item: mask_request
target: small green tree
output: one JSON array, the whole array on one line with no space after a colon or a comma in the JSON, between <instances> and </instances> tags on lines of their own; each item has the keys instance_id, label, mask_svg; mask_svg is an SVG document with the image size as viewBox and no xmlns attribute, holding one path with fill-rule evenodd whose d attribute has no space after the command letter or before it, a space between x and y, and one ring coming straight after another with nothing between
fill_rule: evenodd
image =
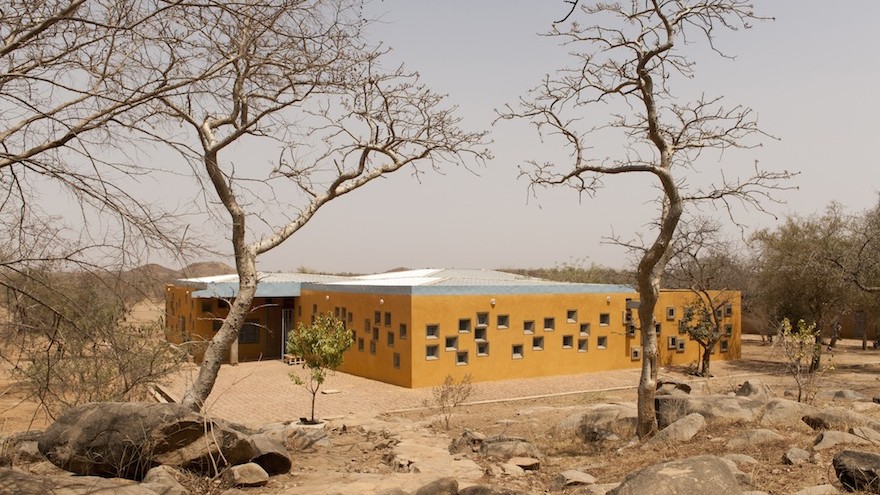
<instances>
[{"instance_id":1,"label":"small green tree","mask_svg":"<svg viewBox=\"0 0 880 495\"><path fill-rule=\"evenodd\" d=\"M320 387L324 382L328 372L335 370L342 364L344 352L350 347L353 341L351 333L345 327L345 323L328 313L317 315L313 323L307 326L300 324L296 330L289 335L287 343L287 352L303 360L303 368L309 370L306 381L294 373L289 374L295 383L304 387L312 394L310 422L315 423L315 400Z\"/></svg>"},{"instance_id":2,"label":"small green tree","mask_svg":"<svg viewBox=\"0 0 880 495\"><path fill-rule=\"evenodd\" d=\"M816 341L816 323L807 324L804 320L799 320L796 326L792 325L786 317L782 322L777 343L783 354L786 367L795 380L798 387L798 402L811 403L818 391L818 385L819 379L824 371L833 369L832 365L820 366L815 365L821 358L821 344Z\"/></svg>"}]
</instances>

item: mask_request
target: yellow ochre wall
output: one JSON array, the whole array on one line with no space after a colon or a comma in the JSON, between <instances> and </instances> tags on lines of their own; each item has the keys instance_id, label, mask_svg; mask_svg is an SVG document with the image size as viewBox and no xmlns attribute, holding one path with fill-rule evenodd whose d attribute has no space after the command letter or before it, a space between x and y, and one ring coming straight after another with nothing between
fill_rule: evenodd
<instances>
[{"instance_id":1,"label":"yellow ochre wall","mask_svg":"<svg viewBox=\"0 0 880 495\"><path fill-rule=\"evenodd\" d=\"M637 310L626 310L627 299L638 299L635 293L451 295L405 295L314 290L302 290L300 303L305 323L311 314L330 312L343 314L355 338L353 346L346 354L341 371L406 387L425 387L441 384L448 374L458 380L469 373L476 382L641 367L640 355L635 360L631 354L633 347L640 349L639 332L627 333L628 325L638 325ZM694 297L690 291L661 291L654 320L661 325L658 340L660 365L683 365L696 363L702 349L679 330L679 321ZM724 320L731 328L732 335L725 339L729 350L722 352L717 345L712 359L731 359L740 357L740 293L730 293L731 315ZM668 337L686 338L684 352L668 348ZM459 331L461 319L470 319L470 331ZM455 349L446 350L446 337L457 338ZM524 328L524 321L534 321L534 332L528 335ZM513 345L522 345L522 358L513 358ZM479 344L488 344L488 355L478 355ZM499 316L506 316L508 328L499 328ZM553 318L553 329L545 328L545 318ZM466 353L467 364L458 364L460 353ZM428 346L437 346L436 358L428 353ZM598 347L600 336L606 338L605 350ZM608 325L600 323L601 314L608 314ZM477 320L485 314L486 326L481 328ZM428 326L438 329L436 337L428 334ZM668 320L667 308L675 308L674 317ZM544 340L539 350L534 344L536 337ZM588 333L581 334L582 324L589 324Z\"/></svg>"}]
</instances>

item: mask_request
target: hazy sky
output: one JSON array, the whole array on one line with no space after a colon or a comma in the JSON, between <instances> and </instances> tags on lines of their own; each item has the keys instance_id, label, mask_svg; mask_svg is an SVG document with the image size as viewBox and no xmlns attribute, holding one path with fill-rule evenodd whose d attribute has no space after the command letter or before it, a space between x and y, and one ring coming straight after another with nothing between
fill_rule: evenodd
<instances>
[{"instance_id":1,"label":"hazy sky","mask_svg":"<svg viewBox=\"0 0 880 495\"><path fill-rule=\"evenodd\" d=\"M451 166L441 174L428 173L420 182L403 172L328 204L305 229L260 260L261 270L292 270L302 266L320 270L370 272L399 267L545 267L581 259L612 266L624 266L628 259L624 249L601 241L613 233L629 237L657 215L650 201L658 195L644 178L610 177L596 198L581 198L570 189L544 190L529 198L526 181L518 178L518 168L526 160L564 157L542 146L535 131L522 123L499 122L493 126L495 110L516 99L548 73L573 62L555 40L537 36L564 14L566 5L561 1L465 0L387 0L367 4L367 14L381 18L370 31L373 38L393 48L387 65L402 62L420 73L424 82L459 105L465 128L491 130L493 160L472 172ZM766 169L799 171L794 190L776 194L785 205L767 205L778 216L815 213L835 199L854 212L876 203L880 180L877 153L880 130L877 55L880 51L876 22L880 15L880 1L831 2L816 0L758 2L759 13L776 19L747 30L722 36L722 46L737 58L733 61L710 55L703 47L693 47L698 66L692 89L755 108L762 128L780 140L764 139L762 148L710 160L709 169L742 170L757 160ZM743 213L737 218L753 228L772 227L778 222L770 215Z\"/></svg>"}]
</instances>

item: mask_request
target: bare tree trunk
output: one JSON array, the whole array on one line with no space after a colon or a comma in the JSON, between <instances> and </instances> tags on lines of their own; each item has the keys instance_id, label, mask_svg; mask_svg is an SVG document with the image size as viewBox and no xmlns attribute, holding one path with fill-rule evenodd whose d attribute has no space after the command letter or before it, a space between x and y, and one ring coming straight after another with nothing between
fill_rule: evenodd
<instances>
[{"instance_id":1,"label":"bare tree trunk","mask_svg":"<svg viewBox=\"0 0 880 495\"><path fill-rule=\"evenodd\" d=\"M707 346L703 348L701 368L701 376L706 377L710 377L710 365L712 346Z\"/></svg>"}]
</instances>

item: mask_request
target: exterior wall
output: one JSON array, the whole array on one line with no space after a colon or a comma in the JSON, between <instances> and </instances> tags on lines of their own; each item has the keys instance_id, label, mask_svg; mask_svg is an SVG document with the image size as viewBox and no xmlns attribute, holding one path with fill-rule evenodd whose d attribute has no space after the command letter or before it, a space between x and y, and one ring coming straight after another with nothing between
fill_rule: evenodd
<instances>
[{"instance_id":1,"label":"exterior wall","mask_svg":"<svg viewBox=\"0 0 880 495\"><path fill-rule=\"evenodd\" d=\"M198 289L186 286L175 286L168 284L166 288L166 338L171 342L178 344L186 342L192 343L191 353L195 362L201 362L206 344L216 333L222 320L228 313L228 306L221 299L192 298L192 292ZM293 310L292 326L296 323L296 307L294 298L256 298L246 319L247 323L253 324L254 328L248 336L257 336L249 342L243 340L239 343L239 360L244 361L282 358L283 346L282 310L287 309ZM246 330L240 333L240 337L248 333Z\"/></svg>"},{"instance_id":2,"label":"exterior wall","mask_svg":"<svg viewBox=\"0 0 880 495\"><path fill-rule=\"evenodd\" d=\"M330 312L345 321L347 326L353 333L354 343L346 353L340 371L405 387L412 387L412 331L413 325L411 312L412 296L375 293L351 293L318 291L303 289L299 303L302 307L304 324L308 324L312 315Z\"/></svg>"},{"instance_id":3,"label":"exterior wall","mask_svg":"<svg viewBox=\"0 0 880 495\"><path fill-rule=\"evenodd\" d=\"M638 330L637 309L627 309L629 300L637 300L637 293L525 294L506 293L470 295L429 295L377 292L361 287L335 290L303 288L298 298L270 299L258 298L247 320L260 326L258 343L239 343L239 358L245 360L280 357L280 352L267 353L267 349L281 348L281 313L285 308L292 311L291 325L308 324L316 314L329 312L345 321L354 338L340 371L406 387L438 386L448 374L458 380L469 373L475 382L621 369L633 369L641 367L641 347ZM172 342L207 340L214 336L214 327L226 314L225 304L216 299L192 299L192 287L166 287L167 337ZM659 362L662 366L694 364L700 359L702 348L678 329L685 309L696 297L690 291L661 291L655 314L659 329L658 342ZM722 352L720 342L713 353L712 360L740 358L741 301L739 292L730 292L730 314L723 319L732 331ZM674 338L675 348L670 348L670 337ZM196 361L202 359L196 346ZM526 322L534 322L530 332ZM684 340L683 350L677 343Z\"/></svg>"}]
</instances>

